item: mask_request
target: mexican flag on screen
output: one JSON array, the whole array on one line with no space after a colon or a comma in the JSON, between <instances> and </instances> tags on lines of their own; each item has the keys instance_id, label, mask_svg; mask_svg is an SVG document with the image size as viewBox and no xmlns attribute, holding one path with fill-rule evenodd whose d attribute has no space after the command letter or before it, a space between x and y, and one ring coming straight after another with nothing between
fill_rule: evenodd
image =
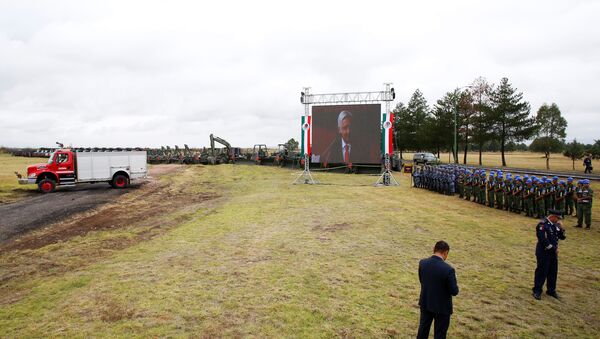
<instances>
[{"instance_id":1,"label":"mexican flag on screen","mask_svg":"<svg viewBox=\"0 0 600 339\"><path fill-rule=\"evenodd\" d=\"M382 120L382 133L381 150L383 155L393 153L393 113L384 113Z\"/></svg>"},{"instance_id":2,"label":"mexican flag on screen","mask_svg":"<svg viewBox=\"0 0 600 339\"><path fill-rule=\"evenodd\" d=\"M311 116L302 116L301 125L301 151L303 155L307 155L306 154L310 155L311 153L311 126L312 122L311 120Z\"/></svg>"}]
</instances>

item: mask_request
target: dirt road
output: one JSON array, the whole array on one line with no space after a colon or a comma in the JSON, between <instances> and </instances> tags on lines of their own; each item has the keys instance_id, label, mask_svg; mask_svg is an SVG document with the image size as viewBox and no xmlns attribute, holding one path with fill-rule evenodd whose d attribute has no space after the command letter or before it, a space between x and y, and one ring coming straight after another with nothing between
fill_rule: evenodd
<instances>
[{"instance_id":1,"label":"dirt road","mask_svg":"<svg viewBox=\"0 0 600 339\"><path fill-rule=\"evenodd\" d=\"M128 189L114 189L105 183L89 184L73 187L67 187L50 194L41 194L10 204L0 205L0 245L4 244L19 235L59 222L77 214L100 207L100 206L114 201L121 195L134 192L155 179L150 178L143 182L133 183ZM178 169L177 165L160 165L151 167L149 175L153 178L162 174L172 172Z\"/></svg>"}]
</instances>

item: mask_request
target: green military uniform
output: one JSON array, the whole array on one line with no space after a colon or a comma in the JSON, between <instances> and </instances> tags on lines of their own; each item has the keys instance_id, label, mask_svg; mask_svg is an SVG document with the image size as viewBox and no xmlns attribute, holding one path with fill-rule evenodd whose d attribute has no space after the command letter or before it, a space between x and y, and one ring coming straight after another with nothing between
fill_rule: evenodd
<instances>
[{"instance_id":1,"label":"green military uniform","mask_svg":"<svg viewBox=\"0 0 600 339\"><path fill-rule=\"evenodd\" d=\"M472 183L474 199L473 201L476 202L480 201L479 200L479 194L480 190L479 183L479 175L477 174L475 175L474 175Z\"/></svg>"},{"instance_id":2,"label":"green military uniform","mask_svg":"<svg viewBox=\"0 0 600 339\"><path fill-rule=\"evenodd\" d=\"M546 215L545 199L546 191L544 184L538 181L538 185L535 194L535 199L537 211L537 217L540 218L544 218Z\"/></svg>"},{"instance_id":3,"label":"green military uniform","mask_svg":"<svg viewBox=\"0 0 600 339\"><path fill-rule=\"evenodd\" d=\"M567 184L566 189L565 207L566 207L565 211L565 215L572 215L574 210L574 195L575 187L572 182L572 179L570 179Z\"/></svg>"},{"instance_id":4,"label":"green military uniform","mask_svg":"<svg viewBox=\"0 0 600 339\"><path fill-rule=\"evenodd\" d=\"M493 208L495 205L495 196L494 192L495 180L493 175L492 173L489 177L487 184L488 204L488 206Z\"/></svg>"},{"instance_id":5,"label":"green military uniform","mask_svg":"<svg viewBox=\"0 0 600 339\"><path fill-rule=\"evenodd\" d=\"M465 198L470 201L472 192L472 177L470 173L469 172L466 176L465 181Z\"/></svg>"},{"instance_id":6,"label":"green military uniform","mask_svg":"<svg viewBox=\"0 0 600 339\"><path fill-rule=\"evenodd\" d=\"M585 229L590 229L591 225L591 213L593 200L593 196L594 192L589 186L589 181L587 185L584 180L583 187L577 190L576 193L578 210L577 215L578 218L577 227L581 227L584 220L587 228Z\"/></svg>"},{"instance_id":7,"label":"green military uniform","mask_svg":"<svg viewBox=\"0 0 600 339\"><path fill-rule=\"evenodd\" d=\"M485 173L482 173L480 178L479 187L480 185L479 202L480 204L485 205L486 203L486 178Z\"/></svg>"},{"instance_id":8,"label":"green military uniform","mask_svg":"<svg viewBox=\"0 0 600 339\"><path fill-rule=\"evenodd\" d=\"M512 209L513 200L512 197L512 188L513 186L512 179L507 178L505 181L504 190L505 203L504 210L507 210Z\"/></svg>"},{"instance_id":9,"label":"green military uniform","mask_svg":"<svg viewBox=\"0 0 600 339\"><path fill-rule=\"evenodd\" d=\"M546 191L545 199L545 203L546 213L545 211L544 215L547 215L547 210L552 209L553 195L554 191L554 187L551 182L547 182L545 185Z\"/></svg>"},{"instance_id":10,"label":"green military uniform","mask_svg":"<svg viewBox=\"0 0 600 339\"><path fill-rule=\"evenodd\" d=\"M576 194L577 190L578 190L583 187L583 184L580 182L582 181L578 181L577 185L575 189L574 197L575 213L576 218L578 215L579 210L577 198Z\"/></svg>"},{"instance_id":11,"label":"green military uniform","mask_svg":"<svg viewBox=\"0 0 600 339\"><path fill-rule=\"evenodd\" d=\"M517 180L514 186L513 191L513 208L512 210L517 213L521 213L522 199L523 187L521 181L522 180Z\"/></svg>"},{"instance_id":12,"label":"green military uniform","mask_svg":"<svg viewBox=\"0 0 600 339\"><path fill-rule=\"evenodd\" d=\"M495 189L496 195L497 209L498 209L502 210L503 208L504 201L503 188L504 183L503 178L502 176L499 176L496 182Z\"/></svg>"},{"instance_id":13,"label":"green military uniform","mask_svg":"<svg viewBox=\"0 0 600 339\"><path fill-rule=\"evenodd\" d=\"M560 183L556 188L554 192L554 209L560 211L562 211L564 217L565 213L565 207L566 189L566 185L563 181L561 185Z\"/></svg>"},{"instance_id":14,"label":"green military uniform","mask_svg":"<svg viewBox=\"0 0 600 339\"><path fill-rule=\"evenodd\" d=\"M555 178L552 183L553 187L551 197L552 195L552 209L559 210L559 209L556 204L557 204L557 191L560 185L560 184ZM563 217L564 215L564 209L565 208L561 209L563 212Z\"/></svg>"},{"instance_id":15,"label":"green military uniform","mask_svg":"<svg viewBox=\"0 0 600 339\"><path fill-rule=\"evenodd\" d=\"M534 203L535 189L531 184L531 182L529 182L524 189L523 195L524 203L524 207L526 214L526 216L533 217L535 216L534 211Z\"/></svg>"}]
</instances>

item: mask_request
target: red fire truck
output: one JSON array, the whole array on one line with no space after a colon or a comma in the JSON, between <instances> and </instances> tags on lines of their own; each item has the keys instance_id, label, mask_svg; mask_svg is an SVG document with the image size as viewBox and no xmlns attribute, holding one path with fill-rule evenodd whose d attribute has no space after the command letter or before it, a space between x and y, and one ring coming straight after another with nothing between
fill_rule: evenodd
<instances>
[{"instance_id":1,"label":"red fire truck","mask_svg":"<svg viewBox=\"0 0 600 339\"><path fill-rule=\"evenodd\" d=\"M16 172L20 184L37 184L39 192L48 193L54 191L57 186L74 186L81 183L89 183L106 182L115 188L126 188L133 179L147 178L147 156L146 151L118 151L96 152L75 152L70 149L58 149L51 154L47 163L33 165L28 167L26 177Z\"/></svg>"}]
</instances>

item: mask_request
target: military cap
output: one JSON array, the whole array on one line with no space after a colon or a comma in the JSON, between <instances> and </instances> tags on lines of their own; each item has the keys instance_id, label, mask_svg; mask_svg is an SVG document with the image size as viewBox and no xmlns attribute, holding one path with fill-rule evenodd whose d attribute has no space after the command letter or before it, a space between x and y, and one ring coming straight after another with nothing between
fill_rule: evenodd
<instances>
[{"instance_id":1,"label":"military cap","mask_svg":"<svg viewBox=\"0 0 600 339\"><path fill-rule=\"evenodd\" d=\"M552 209L548 209L548 215L554 215L559 216L562 220L563 212L564 211L560 210Z\"/></svg>"}]
</instances>

